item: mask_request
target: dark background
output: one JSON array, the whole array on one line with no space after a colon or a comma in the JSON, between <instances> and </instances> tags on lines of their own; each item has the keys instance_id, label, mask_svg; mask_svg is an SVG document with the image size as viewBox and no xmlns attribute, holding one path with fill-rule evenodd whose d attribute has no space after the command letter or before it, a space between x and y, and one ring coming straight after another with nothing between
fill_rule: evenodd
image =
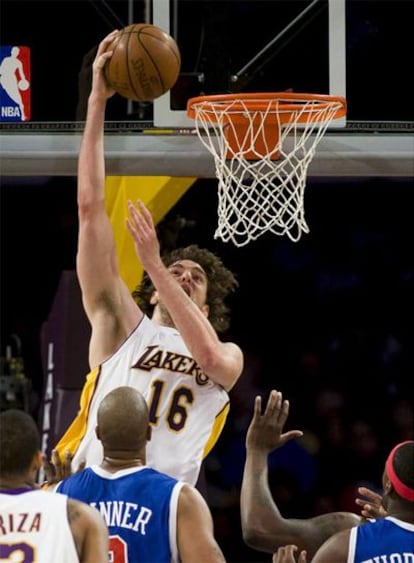
<instances>
[{"instance_id":1,"label":"dark background","mask_svg":"<svg viewBox=\"0 0 414 563\"><path fill-rule=\"evenodd\" d=\"M217 211L216 181L198 180L158 227L164 247L195 242L216 251L236 274L241 286L232 299L232 326L226 337L236 340L246 353L246 369L231 395L232 405L226 429L205 464L209 503L214 516L217 538L229 561L269 561L271 557L248 549L242 542L240 530L239 495L244 459L244 438L257 392L266 398L270 388L280 389L292 404L289 427L305 430L304 438L270 457L272 491L285 516L308 517L327 510L354 510L355 487L360 482L379 489L384 457L393 443L413 437L413 402L409 387L413 371L413 317L414 262L412 248L413 178L340 178L308 178L305 196L305 212L310 231L297 243L269 234L241 249L214 239ZM65 177L42 178L0 177L1 357L8 346L23 359L25 373L33 385L30 409L37 417L44 377L40 356L40 330L49 313L62 271L74 269L77 240L76 179ZM1 44L32 45L32 120L40 122L74 120L79 97L78 75L84 55L121 20L127 22L127 2L26 2L3 0L1 6ZM348 86L353 119L412 120L407 70L401 71L408 18L404 16L411 2L378 2L351 2L353 31L348 49L353 48L353 77ZM109 119L126 118L125 101L116 98L111 105ZM233 2L231 8L245 7L243 2ZM145 117L151 117L151 108L144 108Z\"/></svg>"}]
</instances>

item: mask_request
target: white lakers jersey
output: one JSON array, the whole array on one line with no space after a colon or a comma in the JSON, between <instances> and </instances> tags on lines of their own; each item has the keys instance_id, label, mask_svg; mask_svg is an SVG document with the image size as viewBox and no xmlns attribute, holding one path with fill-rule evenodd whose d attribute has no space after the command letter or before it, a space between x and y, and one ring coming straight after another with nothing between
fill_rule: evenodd
<instances>
[{"instance_id":1,"label":"white lakers jersey","mask_svg":"<svg viewBox=\"0 0 414 563\"><path fill-rule=\"evenodd\" d=\"M116 353L88 375L81 397L81 407L78 415L57 445L60 454L67 450L75 454L73 460L74 470L83 459L87 466L101 463L103 455L102 447L96 436L97 412L100 402L110 391L119 386L131 386L139 390L147 400L152 428L152 437L147 446L147 461L148 465L175 478L196 485L202 460L215 444L225 423L229 408L229 396L225 390L202 373L176 329L159 326L145 316L140 324Z\"/></svg>"},{"instance_id":2,"label":"white lakers jersey","mask_svg":"<svg viewBox=\"0 0 414 563\"><path fill-rule=\"evenodd\" d=\"M78 563L79 561L67 514L67 495L53 494L40 490L24 489L0 492L0 561L11 562L16 561L36 563Z\"/></svg>"}]
</instances>

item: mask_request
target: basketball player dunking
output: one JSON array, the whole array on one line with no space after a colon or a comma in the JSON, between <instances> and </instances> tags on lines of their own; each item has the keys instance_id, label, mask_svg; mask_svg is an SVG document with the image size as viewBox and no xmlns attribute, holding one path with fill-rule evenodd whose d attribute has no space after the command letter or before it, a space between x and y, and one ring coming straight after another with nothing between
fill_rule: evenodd
<instances>
[{"instance_id":1,"label":"basketball player dunking","mask_svg":"<svg viewBox=\"0 0 414 563\"><path fill-rule=\"evenodd\" d=\"M73 468L85 459L87 466L102 461L102 447L95 435L97 409L102 398L115 387L126 385L134 387L142 393L148 403L153 434L147 450L147 461L151 467L192 484L196 484L202 460L214 445L224 425L229 407L228 392L236 382L243 370L243 353L235 343L221 341L217 334L228 327L228 309L223 300L238 286L234 276L215 255L194 245L176 250L162 261L160 248L151 214L143 203L129 204L128 229L134 241L137 254L146 273L143 282L132 295L120 276L112 227L105 208L104 118L107 100L114 94L105 81L103 69L112 52L105 52L117 32L112 32L100 44L93 65L92 89L88 99L87 116L78 161L78 192L79 238L77 260L77 272L81 288L84 307L92 328L89 352L90 371L82 393L80 412L56 447L62 459L67 449L73 454Z\"/></svg>"}]
</instances>

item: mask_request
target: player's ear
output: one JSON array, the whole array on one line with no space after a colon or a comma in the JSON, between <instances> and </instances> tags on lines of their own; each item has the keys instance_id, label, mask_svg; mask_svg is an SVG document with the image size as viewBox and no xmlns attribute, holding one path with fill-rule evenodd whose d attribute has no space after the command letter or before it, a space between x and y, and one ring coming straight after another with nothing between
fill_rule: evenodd
<instances>
[{"instance_id":1,"label":"player's ear","mask_svg":"<svg viewBox=\"0 0 414 563\"><path fill-rule=\"evenodd\" d=\"M201 310L203 314L204 314L207 319L209 315L210 308L208 304L206 304L201 307Z\"/></svg>"},{"instance_id":2,"label":"player's ear","mask_svg":"<svg viewBox=\"0 0 414 563\"><path fill-rule=\"evenodd\" d=\"M159 296L157 291L154 291L152 295L151 294L150 303L151 305L156 306L158 304L159 300Z\"/></svg>"},{"instance_id":3,"label":"player's ear","mask_svg":"<svg viewBox=\"0 0 414 563\"><path fill-rule=\"evenodd\" d=\"M386 473L387 472L384 472L383 479L383 487L384 495L387 495L392 491L393 487L391 482Z\"/></svg>"}]
</instances>

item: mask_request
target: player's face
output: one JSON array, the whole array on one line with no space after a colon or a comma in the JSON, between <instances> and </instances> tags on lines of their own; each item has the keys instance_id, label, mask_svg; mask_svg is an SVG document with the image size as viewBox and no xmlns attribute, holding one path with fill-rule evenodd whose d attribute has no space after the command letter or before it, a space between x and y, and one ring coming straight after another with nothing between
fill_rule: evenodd
<instances>
[{"instance_id":1,"label":"player's face","mask_svg":"<svg viewBox=\"0 0 414 563\"><path fill-rule=\"evenodd\" d=\"M208 281L206 273L200 265L193 261L189 260L179 260L168 267L169 272L175 277L180 285L187 294L200 308L204 306L206 302Z\"/></svg>"}]
</instances>

